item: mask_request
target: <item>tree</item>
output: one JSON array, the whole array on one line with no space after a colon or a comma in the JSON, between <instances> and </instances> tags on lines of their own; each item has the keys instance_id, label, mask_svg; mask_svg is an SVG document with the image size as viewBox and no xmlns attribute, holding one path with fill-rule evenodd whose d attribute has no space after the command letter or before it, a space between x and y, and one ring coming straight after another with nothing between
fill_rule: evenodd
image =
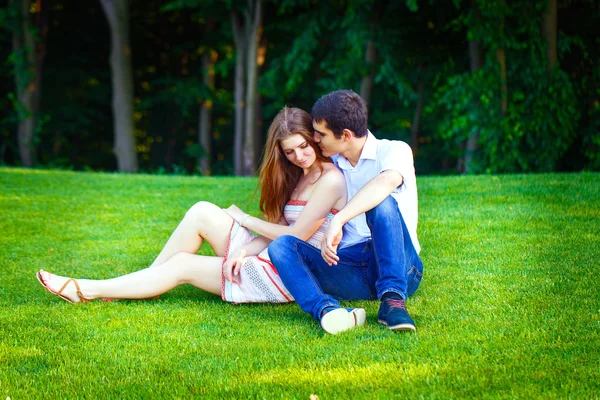
<instances>
[{"instance_id":1,"label":"tree","mask_svg":"<svg viewBox=\"0 0 600 400\"><path fill-rule=\"evenodd\" d=\"M211 173L211 143L212 111L213 103L210 99L206 98L201 100L199 118L198 137L199 143L202 147L204 156L200 158L199 164L199 168L202 173L208 177ZM211 90L214 90L215 76L214 65L218 55L215 51L205 51L202 57L202 63L204 75L203 80L204 85Z\"/></svg>"},{"instance_id":2,"label":"tree","mask_svg":"<svg viewBox=\"0 0 600 400\"><path fill-rule=\"evenodd\" d=\"M249 3L246 19L247 35L248 46L246 54L247 62L247 74L246 105L244 145L243 156L244 154L244 175L252 175L256 171L257 165L257 158L255 152L255 145L257 133L257 102L258 98L257 93L258 69L258 45L261 39L262 27L262 0L256 0Z\"/></svg>"},{"instance_id":3,"label":"tree","mask_svg":"<svg viewBox=\"0 0 600 400\"><path fill-rule=\"evenodd\" d=\"M506 4L505 0L496 0L498 9L497 13L499 20L497 21L498 31L498 43L496 46L496 57L499 69L501 84L500 91L501 89L501 111L503 116L506 116L508 105L508 88L507 79L506 60L504 40L505 36L505 19L504 15L506 11Z\"/></svg>"},{"instance_id":4,"label":"tree","mask_svg":"<svg viewBox=\"0 0 600 400\"><path fill-rule=\"evenodd\" d=\"M474 157L479 148L478 143L480 134L478 130L474 130L469 136L465 145L465 149L464 158L459 159L458 168L458 172L469 173L473 172L474 168L473 167ZM482 39L474 37L475 35L471 34L470 36L472 36L468 42L469 52L469 64L471 74L474 74L482 68L484 63L484 52L481 40ZM481 16L476 4L475 0L471 1L471 12L476 22L481 22ZM479 102L475 101L471 106L472 108L476 108L480 107ZM474 112L476 115L476 110Z\"/></svg>"},{"instance_id":5,"label":"tree","mask_svg":"<svg viewBox=\"0 0 600 400\"><path fill-rule=\"evenodd\" d=\"M376 37L376 33L381 20L382 14L388 5L389 1L378 1L370 7L372 7L368 29L368 37L365 52L365 57L364 59L367 70L366 74L362 77L359 94L366 102L368 106L369 106L373 89L375 77L377 71L376 64L377 60Z\"/></svg>"},{"instance_id":6,"label":"tree","mask_svg":"<svg viewBox=\"0 0 600 400\"><path fill-rule=\"evenodd\" d=\"M13 15L11 27L13 32L13 51L12 58L14 65L14 77L17 94L13 101L19 117L17 136L19 151L22 164L27 167L33 166L36 161L36 141L35 134L38 122L38 115L41 96L43 64L46 52L45 41L47 33L46 12L41 0L37 0L33 5L30 0L10 0L9 9Z\"/></svg>"},{"instance_id":7,"label":"tree","mask_svg":"<svg viewBox=\"0 0 600 400\"><path fill-rule=\"evenodd\" d=\"M546 44L546 52L548 67L551 71L557 61L557 0L547 0L547 6L543 13L542 20L542 31Z\"/></svg>"},{"instance_id":8,"label":"tree","mask_svg":"<svg viewBox=\"0 0 600 400\"><path fill-rule=\"evenodd\" d=\"M234 143L233 156L234 174L239 177L243 172L243 162L242 147L244 139L244 114L245 72L246 46L246 42L247 38L244 34L244 27L241 15L236 9L231 12L231 21L233 34L236 50L236 60L234 76Z\"/></svg>"},{"instance_id":9,"label":"tree","mask_svg":"<svg viewBox=\"0 0 600 400\"><path fill-rule=\"evenodd\" d=\"M600 48L596 33L600 12L595 0L560 1L452 0L450 8L433 1L344 0L317 7L313 0L282 1L214 0L129 0L129 51L136 48L136 59L132 61L133 115L125 118L135 130L135 150L140 171L190 174L200 170L213 174L253 174L265 130L256 124L269 119L285 104L308 110L321 94L344 87L361 93L369 103L369 128L377 137L410 142L414 150L416 167L420 174L456 172L487 173L598 169L600 110ZM0 6L0 38L0 58L11 62L0 63L0 92L10 94L0 97L0 164L19 164L19 146L28 141L18 139L19 125L35 126L27 149L33 147L33 163L50 167L109 170L116 169L116 123L117 113L129 107L116 107L109 98L125 85L115 84L107 59L112 41L102 39L112 34L103 16L105 2L53 2L50 8L45 0L10 0L10 7ZM15 52L11 45L15 28L25 38L21 16L26 8L34 44ZM43 74L43 90L38 112L24 106L33 102L14 87L39 90ZM38 21L46 10L52 31L46 42ZM42 70L36 66L35 57L45 55ZM26 73L15 77L14 67Z\"/></svg>"},{"instance_id":10,"label":"tree","mask_svg":"<svg viewBox=\"0 0 600 400\"><path fill-rule=\"evenodd\" d=\"M135 144L133 118L133 80L131 54L131 49L129 41L129 0L100 0L110 27L111 45L111 52L110 59L112 87L112 100L114 135L114 150L117 160L118 170L122 172L137 172L138 166Z\"/></svg>"},{"instance_id":11,"label":"tree","mask_svg":"<svg viewBox=\"0 0 600 400\"><path fill-rule=\"evenodd\" d=\"M258 49L262 27L262 0L250 0L243 12L233 8L231 14L232 28L236 50L235 83L235 89L234 156L234 171L236 175L252 175L256 169L255 138L257 133L256 124L256 112L258 69L257 63Z\"/></svg>"}]
</instances>

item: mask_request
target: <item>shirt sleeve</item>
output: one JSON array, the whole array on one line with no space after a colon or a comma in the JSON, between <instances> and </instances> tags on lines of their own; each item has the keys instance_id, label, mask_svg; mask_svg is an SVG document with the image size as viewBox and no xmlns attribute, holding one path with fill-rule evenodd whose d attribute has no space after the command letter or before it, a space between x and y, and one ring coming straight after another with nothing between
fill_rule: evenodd
<instances>
[{"instance_id":1,"label":"shirt sleeve","mask_svg":"<svg viewBox=\"0 0 600 400\"><path fill-rule=\"evenodd\" d=\"M379 162L379 169L378 173L388 170L393 170L399 172L403 178L403 183L397 188L395 192L400 192L404 191L408 183L412 183L416 180L413 155L411 147L406 143L401 141L384 141L379 146L379 152L378 156Z\"/></svg>"}]
</instances>

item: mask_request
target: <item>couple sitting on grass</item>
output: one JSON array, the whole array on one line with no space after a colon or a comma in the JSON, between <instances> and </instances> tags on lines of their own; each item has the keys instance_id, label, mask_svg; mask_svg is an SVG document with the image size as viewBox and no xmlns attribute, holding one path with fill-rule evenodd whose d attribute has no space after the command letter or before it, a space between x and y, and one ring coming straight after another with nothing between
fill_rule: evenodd
<instances>
[{"instance_id":1,"label":"couple sitting on grass","mask_svg":"<svg viewBox=\"0 0 600 400\"><path fill-rule=\"evenodd\" d=\"M234 205L225 210L209 202L200 202L191 207L150 267L130 274L107 280L71 279L40 270L37 275L39 281L50 292L69 302L86 302L95 299L143 299L155 297L182 284L191 284L201 289L221 296L224 301L235 303L265 302L282 303L294 301L317 321L326 332L334 334L365 324L365 310L361 308L348 309L340 307L339 300L380 299L378 321L393 330L415 331L415 325L405 306L406 298L416 291L421 281L423 266L419 256L420 246L417 239L417 191L412 152L407 143L376 139L367 129L367 109L364 100L351 90L339 90L323 96L314 104L311 115L300 109L286 107L277 114L269 129L264 158L260 170L260 209L267 220L249 216ZM204 239L212 246L216 256L196 255Z\"/></svg>"}]
</instances>

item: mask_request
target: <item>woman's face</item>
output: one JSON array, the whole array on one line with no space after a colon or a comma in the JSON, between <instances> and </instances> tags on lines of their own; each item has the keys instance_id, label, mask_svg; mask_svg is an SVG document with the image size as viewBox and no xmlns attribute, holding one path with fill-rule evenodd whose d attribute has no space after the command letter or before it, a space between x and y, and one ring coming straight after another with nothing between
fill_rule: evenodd
<instances>
[{"instance_id":1,"label":"woman's face","mask_svg":"<svg viewBox=\"0 0 600 400\"><path fill-rule=\"evenodd\" d=\"M316 162L316 152L306 139L301 134L294 134L279 142L281 149L288 160L293 164L303 169L308 169Z\"/></svg>"}]
</instances>

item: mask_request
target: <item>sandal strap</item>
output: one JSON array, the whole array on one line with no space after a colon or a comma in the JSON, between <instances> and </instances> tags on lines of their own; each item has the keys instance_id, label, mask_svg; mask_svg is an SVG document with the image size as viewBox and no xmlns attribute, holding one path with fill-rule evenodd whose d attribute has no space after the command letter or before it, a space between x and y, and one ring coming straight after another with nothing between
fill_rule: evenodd
<instances>
[{"instance_id":1,"label":"sandal strap","mask_svg":"<svg viewBox=\"0 0 600 400\"><path fill-rule=\"evenodd\" d=\"M56 292L58 295L62 294L63 290L67 287L70 282L74 282L76 286L76 287L79 291L79 286L75 279L71 278L67 280L60 289Z\"/></svg>"},{"instance_id":2,"label":"sandal strap","mask_svg":"<svg viewBox=\"0 0 600 400\"><path fill-rule=\"evenodd\" d=\"M76 288L76 292L79 298L80 302L89 302L93 300L84 297L82 293L79 285L76 279L71 278L69 279L68 279L57 293L59 296L67 286L69 283L73 282Z\"/></svg>"}]
</instances>

